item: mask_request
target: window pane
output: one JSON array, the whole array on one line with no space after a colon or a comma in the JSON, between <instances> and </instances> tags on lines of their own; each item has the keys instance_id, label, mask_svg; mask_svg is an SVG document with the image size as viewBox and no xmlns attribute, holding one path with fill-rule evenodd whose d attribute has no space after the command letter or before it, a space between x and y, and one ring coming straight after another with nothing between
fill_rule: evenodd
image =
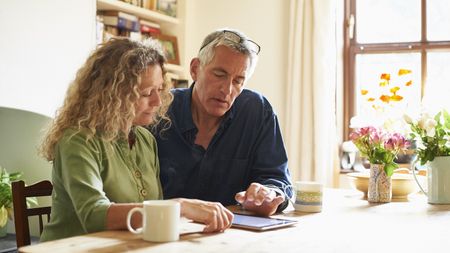
<instances>
[{"instance_id":1,"label":"window pane","mask_svg":"<svg viewBox=\"0 0 450 253\"><path fill-rule=\"evenodd\" d=\"M412 41L419 41L421 37L421 9L420 0L365 0L363 1L356 1L356 13L357 41L363 43L403 42Z\"/></svg>"},{"instance_id":2,"label":"window pane","mask_svg":"<svg viewBox=\"0 0 450 253\"><path fill-rule=\"evenodd\" d=\"M450 2L447 0L434 0L430 1L427 1L427 33L428 31L427 38L429 40L439 41L446 40L450 40L450 14L449 16L450 10Z\"/></svg>"},{"instance_id":3,"label":"window pane","mask_svg":"<svg viewBox=\"0 0 450 253\"><path fill-rule=\"evenodd\" d=\"M427 80L424 93L423 104L426 109L432 113L434 113L443 108L446 108L450 113L450 52L438 52L434 53L429 53L427 57L427 65L428 71L427 76Z\"/></svg>"},{"instance_id":4,"label":"window pane","mask_svg":"<svg viewBox=\"0 0 450 253\"><path fill-rule=\"evenodd\" d=\"M357 117L351 121L352 127L360 127L366 125L374 125L379 126L389 119L395 122L397 119L402 118L404 113L410 113L419 109L420 105L420 93L421 87L420 82L421 78L420 73L421 59L419 53L397 53L395 54L371 54L357 55L356 60L356 88L355 92L356 110ZM395 126L396 131L400 129L396 128L404 126ZM412 72L404 74L408 69ZM388 78L386 74L391 74ZM402 73L398 72L402 69Z\"/></svg>"}]
</instances>

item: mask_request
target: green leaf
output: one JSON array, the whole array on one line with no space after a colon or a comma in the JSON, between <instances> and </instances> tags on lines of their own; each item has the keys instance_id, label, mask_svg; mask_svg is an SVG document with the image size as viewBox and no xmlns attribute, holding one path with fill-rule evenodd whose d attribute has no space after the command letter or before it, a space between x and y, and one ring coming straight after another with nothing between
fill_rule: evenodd
<instances>
[{"instance_id":1,"label":"green leaf","mask_svg":"<svg viewBox=\"0 0 450 253\"><path fill-rule=\"evenodd\" d=\"M450 115L444 108L443 112L444 118L444 124L447 129L450 129Z\"/></svg>"},{"instance_id":2,"label":"green leaf","mask_svg":"<svg viewBox=\"0 0 450 253\"><path fill-rule=\"evenodd\" d=\"M11 173L9 176L11 182L16 180L22 177L23 173L21 172L14 172L16 173Z\"/></svg>"},{"instance_id":3,"label":"green leaf","mask_svg":"<svg viewBox=\"0 0 450 253\"><path fill-rule=\"evenodd\" d=\"M1 206L0 209L0 227L4 227L6 224L8 220L8 213L6 208L4 207L6 206Z\"/></svg>"},{"instance_id":4,"label":"green leaf","mask_svg":"<svg viewBox=\"0 0 450 253\"><path fill-rule=\"evenodd\" d=\"M389 163L385 164L384 168L387 176L388 177L392 176L393 173L396 168L398 168L398 164L391 162L393 163Z\"/></svg>"},{"instance_id":5,"label":"green leaf","mask_svg":"<svg viewBox=\"0 0 450 253\"><path fill-rule=\"evenodd\" d=\"M435 115L434 120L437 120L435 121L440 122L441 113L443 112L439 112Z\"/></svg>"}]
</instances>

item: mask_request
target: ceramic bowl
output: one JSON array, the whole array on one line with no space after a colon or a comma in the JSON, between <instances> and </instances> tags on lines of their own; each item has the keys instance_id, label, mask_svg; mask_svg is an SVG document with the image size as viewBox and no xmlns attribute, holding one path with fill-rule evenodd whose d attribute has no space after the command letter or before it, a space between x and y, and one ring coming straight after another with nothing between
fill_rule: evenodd
<instances>
[{"instance_id":1,"label":"ceramic bowl","mask_svg":"<svg viewBox=\"0 0 450 253\"><path fill-rule=\"evenodd\" d=\"M392 178L392 198L399 199L406 198L409 194L418 192L420 190L412 174L393 173ZM363 192L365 197L367 197L368 186L369 178L369 172L356 172L354 173L348 173L347 176L350 182L350 185L355 189ZM426 180L424 176L417 175L419 181L423 186Z\"/></svg>"}]
</instances>

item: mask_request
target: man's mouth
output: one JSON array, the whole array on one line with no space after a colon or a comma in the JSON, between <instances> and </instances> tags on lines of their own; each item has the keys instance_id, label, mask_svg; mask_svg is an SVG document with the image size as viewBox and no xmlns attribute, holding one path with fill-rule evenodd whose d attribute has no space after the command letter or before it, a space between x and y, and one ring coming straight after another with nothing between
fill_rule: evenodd
<instances>
[{"instance_id":1,"label":"man's mouth","mask_svg":"<svg viewBox=\"0 0 450 253\"><path fill-rule=\"evenodd\" d=\"M227 100L220 99L218 98L214 98L214 100L220 103L226 103L227 104L228 103Z\"/></svg>"}]
</instances>

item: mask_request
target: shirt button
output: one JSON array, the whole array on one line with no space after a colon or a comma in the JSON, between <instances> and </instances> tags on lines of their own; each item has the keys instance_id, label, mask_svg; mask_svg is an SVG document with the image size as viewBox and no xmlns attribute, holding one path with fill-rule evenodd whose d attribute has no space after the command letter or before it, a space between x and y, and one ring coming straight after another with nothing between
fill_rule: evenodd
<instances>
[{"instance_id":1,"label":"shirt button","mask_svg":"<svg viewBox=\"0 0 450 253\"><path fill-rule=\"evenodd\" d=\"M145 197L147 194L147 190L145 189L141 189L140 191L141 195Z\"/></svg>"},{"instance_id":2,"label":"shirt button","mask_svg":"<svg viewBox=\"0 0 450 253\"><path fill-rule=\"evenodd\" d=\"M136 170L135 173L135 177L137 178L141 178L142 175L140 171Z\"/></svg>"}]
</instances>

